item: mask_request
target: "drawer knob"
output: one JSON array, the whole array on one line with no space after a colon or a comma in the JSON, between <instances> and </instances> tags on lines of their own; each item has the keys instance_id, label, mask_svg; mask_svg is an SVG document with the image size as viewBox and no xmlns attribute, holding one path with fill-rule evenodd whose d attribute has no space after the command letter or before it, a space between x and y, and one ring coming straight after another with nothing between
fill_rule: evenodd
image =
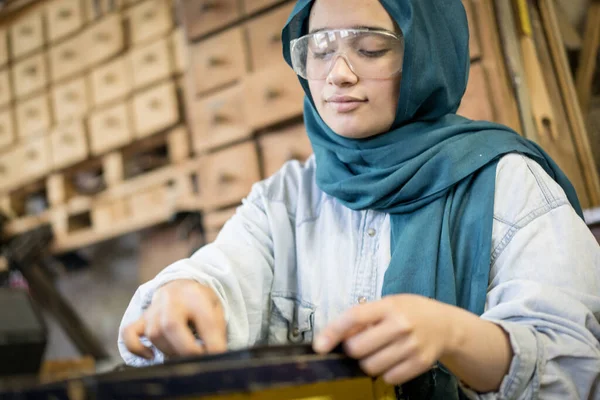
<instances>
[{"instance_id":1,"label":"drawer knob","mask_svg":"<svg viewBox=\"0 0 600 400\"><path fill-rule=\"evenodd\" d=\"M30 76L35 76L37 73L37 67L35 66L27 66L29 67L25 68L25 75Z\"/></svg>"},{"instance_id":2,"label":"drawer knob","mask_svg":"<svg viewBox=\"0 0 600 400\"><path fill-rule=\"evenodd\" d=\"M218 180L219 184L229 184L235 181L236 179L237 178L233 175L229 173L225 172L220 174Z\"/></svg>"},{"instance_id":3,"label":"drawer knob","mask_svg":"<svg viewBox=\"0 0 600 400\"><path fill-rule=\"evenodd\" d=\"M108 116L110 117L105 118L105 126L108 128L115 128L119 126L120 125L120 121L119 118L112 116Z\"/></svg>"},{"instance_id":4,"label":"drawer knob","mask_svg":"<svg viewBox=\"0 0 600 400\"><path fill-rule=\"evenodd\" d=\"M219 8L219 3L215 1L204 1L200 6L200 11L205 12L213 11Z\"/></svg>"},{"instance_id":5,"label":"drawer knob","mask_svg":"<svg viewBox=\"0 0 600 400\"><path fill-rule=\"evenodd\" d=\"M66 145L72 145L75 141L74 137L70 134L64 134L61 138L62 143Z\"/></svg>"},{"instance_id":6,"label":"drawer knob","mask_svg":"<svg viewBox=\"0 0 600 400\"><path fill-rule=\"evenodd\" d=\"M281 91L275 88L268 88L265 92L265 98L268 100L274 100L280 97L281 97L282 93Z\"/></svg>"},{"instance_id":7,"label":"drawer knob","mask_svg":"<svg viewBox=\"0 0 600 400\"><path fill-rule=\"evenodd\" d=\"M158 98L154 98L150 100L148 104L149 108L153 110L156 110L162 107L162 103Z\"/></svg>"},{"instance_id":8,"label":"drawer knob","mask_svg":"<svg viewBox=\"0 0 600 400\"><path fill-rule=\"evenodd\" d=\"M117 81L117 77L116 74L112 73L109 73L105 75L103 80L106 85L110 85L115 83Z\"/></svg>"},{"instance_id":9,"label":"drawer knob","mask_svg":"<svg viewBox=\"0 0 600 400\"><path fill-rule=\"evenodd\" d=\"M271 35L270 40L272 44L279 44L281 41L282 40L281 33L278 32Z\"/></svg>"},{"instance_id":10,"label":"drawer knob","mask_svg":"<svg viewBox=\"0 0 600 400\"><path fill-rule=\"evenodd\" d=\"M66 19L70 18L72 15L72 10L67 8L63 8L59 10L57 14L58 18L63 20Z\"/></svg>"},{"instance_id":11,"label":"drawer knob","mask_svg":"<svg viewBox=\"0 0 600 400\"><path fill-rule=\"evenodd\" d=\"M148 11L144 12L141 19L145 22L149 22L156 18L156 14L155 10L146 10Z\"/></svg>"},{"instance_id":12,"label":"drawer knob","mask_svg":"<svg viewBox=\"0 0 600 400\"><path fill-rule=\"evenodd\" d=\"M143 58L143 62L147 64L152 64L156 62L157 61L157 57L155 53L147 53Z\"/></svg>"},{"instance_id":13,"label":"drawer knob","mask_svg":"<svg viewBox=\"0 0 600 400\"><path fill-rule=\"evenodd\" d=\"M223 124L229 121L229 119L227 116L220 114L214 114L212 118L212 124L214 125Z\"/></svg>"},{"instance_id":14,"label":"drawer knob","mask_svg":"<svg viewBox=\"0 0 600 400\"><path fill-rule=\"evenodd\" d=\"M65 93L64 98L66 101L71 102L75 102L79 97L76 91L69 91Z\"/></svg>"},{"instance_id":15,"label":"drawer knob","mask_svg":"<svg viewBox=\"0 0 600 400\"><path fill-rule=\"evenodd\" d=\"M39 115L39 110L36 108L28 108L25 113L28 119L36 119Z\"/></svg>"},{"instance_id":16,"label":"drawer knob","mask_svg":"<svg viewBox=\"0 0 600 400\"><path fill-rule=\"evenodd\" d=\"M65 60L69 61L74 59L76 54L74 50L72 49L65 49L61 54L62 58Z\"/></svg>"},{"instance_id":17,"label":"drawer knob","mask_svg":"<svg viewBox=\"0 0 600 400\"><path fill-rule=\"evenodd\" d=\"M37 159L38 157L38 153L36 150L30 149L32 150L28 150L25 155L27 159L33 161Z\"/></svg>"},{"instance_id":18,"label":"drawer knob","mask_svg":"<svg viewBox=\"0 0 600 400\"><path fill-rule=\"evenodd\" d=\"M20 28L20 34L23 36L30 36L32 35L34 31L33 27L29 26L30 25L25 25Z\"/></svg>"},{"instance_id":19,"label":"drawer knob","mask_svg":"<svg viewBox=\"0 0 600 400\"><path fill-rule=\"evenodd\" d=\"M208 63L210 67L217 67L226 64L226 60L223 60L225 59L214 56L212 56L208 58Z\"/></svg>"},{"instance_id":20,"label":"drawer knob","mask_svg":"<svg viewBox=\"0 0 600 400\"><path fill-rule=\"evenodd\" d=\"M101 31L96 33L95 36L96 41L101 42L106 42L110 40L111 39L111 35L110 33L105 31Z\"/></svg>"}]
</instances>

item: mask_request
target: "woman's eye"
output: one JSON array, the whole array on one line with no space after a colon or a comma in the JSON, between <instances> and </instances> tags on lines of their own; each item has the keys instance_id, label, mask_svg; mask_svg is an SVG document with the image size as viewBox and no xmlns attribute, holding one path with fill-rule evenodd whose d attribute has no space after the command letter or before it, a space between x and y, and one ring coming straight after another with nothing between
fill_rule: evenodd
<instances>
[{"instance_id":1,"label":"woman's eye","mask_svg":"<svg viewBox=\"0 0 600 400\"><path fill-rule=\"evenodd\" d=\"M360 55L370 58L376 58L381 57L386 54L389 50L390 49L372 50L367 50L361 49L358 51Z\"/></svg>"},{"instance_id":2,"label":"woman's eye","mask_svg":"<svg viewBox=\"0 0 600 400\"><path fill-rule=\"evenodd\" d=\"M312 52L313 58L318 59L324 59L328 57L335 52L331 50L326 50L324 51L314 51Z\"/></svg>"}]
</instances>

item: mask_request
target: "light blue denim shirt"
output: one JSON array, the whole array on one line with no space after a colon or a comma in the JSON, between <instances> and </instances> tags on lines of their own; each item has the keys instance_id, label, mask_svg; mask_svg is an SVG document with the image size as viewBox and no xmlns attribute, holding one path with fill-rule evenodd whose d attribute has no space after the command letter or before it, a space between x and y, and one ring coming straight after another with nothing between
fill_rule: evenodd
<instances>
[{"instance_id":1,"label":"light blue denim shirt","mask_svg":"<svg viewBox=\"0 0 600 400\"><path fill-rule=\"evenodd\" d=\"M354 212L320 190L315 183L315 160L312 156L305 164L290 161L276 175L255 185L233 218L227 222L215 242L199 249L191 258L175 262L137 290L123 318L122 327L136 320L148 306L155 290L169 281L180 279L192 279L212 287L223 302L228 326L228 345L232 349L267 343L308 342L331 321L359 302L379 300L384 274L390 260L390 215L368 210ZM600 399L600 247L587 227L568 202L562 189L534 162L520 155L513 154L502 157L497 168L490 275L484 319L496 322L508 332L514 353L510 369L497 393L478 394L466 390L469 397L475 399ZM126 364L135 365L163 362L163 355L154 347L155 359L150 362L129 353L119 336L119 347Z\"/></svg>"}]
</instances>

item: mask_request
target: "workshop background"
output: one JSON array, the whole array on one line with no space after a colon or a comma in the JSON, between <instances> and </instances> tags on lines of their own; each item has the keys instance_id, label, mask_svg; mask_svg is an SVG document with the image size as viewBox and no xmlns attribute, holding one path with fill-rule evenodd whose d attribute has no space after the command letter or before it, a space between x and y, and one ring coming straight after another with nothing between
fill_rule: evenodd
<instances>
[{"instance_id":1,"label":"workshop background","mask_svg":"<svg viewBox=\"0 0 600 400\"><path fill-rule=\"evenodd\" d=\"M265 0L7 0L0 2L0 204L4 244L13 244L13 253L0 258L0 285L27 288L43 311L50 335L43 360L48 371L68 366L104 370L121 363L116 342L121 317L136 288L171 263L212 240L254 183L275 173L287 160L307 158L312 152L302 124L302 91L294 72L282 61L280 32L295 1ZM582 0L512 1L464 0L471 30L471 70L468 89L458 113L467 117L504 123L541 145L570 177L585 209L586 221L592 230L600 221L600 78L599 74L600 3ZM17 246L21 263L11 262Z\"/></svg>"}]
</instances>

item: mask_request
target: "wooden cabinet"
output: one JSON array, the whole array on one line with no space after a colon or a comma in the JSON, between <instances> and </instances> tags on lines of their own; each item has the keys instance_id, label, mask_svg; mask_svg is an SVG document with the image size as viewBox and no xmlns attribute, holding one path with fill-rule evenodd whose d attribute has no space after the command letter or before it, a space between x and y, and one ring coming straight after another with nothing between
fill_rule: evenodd
<instances>
[{"instance_id":1,"label":"wooden cabinet","mask_svg":"<svg viewBox=\"0 0 600 400\"><path fill-rule=\"evenodd\" d=\"M78 31L83 27L84 19L83 9L81 0L53 0L46 6L46 17L48 37L49 41L54 42Z\"/></svg>"},{"instance_id":2,"label":"wooden cabinet","mask_svg":"<svg viewBox=\"0 0 600 400\"><path fill-rule=\"evenodd\" d=\"M50 134L51 154L51 164L53 169L61 169L77 163L86 159L89 153L87 143L84 121L80 119L73 119L57 125Z\"/></svg>"},{"instance_id":3,"label":"wooden cabinet","mask_svg":"<svg viewBox=\"0 0 600 400\"><path fill-rule=\"evenodd\" d=\"M131 31L131 43L135 45L167 35L173 28L173 20L171 10L171 1L167 0L146 0L141 3L134 6L128 11L130 31Z\"/></svg>"},{"instance_id":4,"label":"wooden cabinet","mask_svg":"<svg viewBox=\"0 0 600 400\"><path fill-rule=\"evenodd\" d=\"M177 124L179 121L179 110L174 83L167 82L134 95L132 108L134 115L134 133L136 138L140 138L148 136Z\"/></svg>"},{"instance_id":5,"label":"wooden cabinet","mask_svg":"<svg viewBox=\"0 0 600 400\"><path fill-rule=\"evenodd\" d=\"M130 53L130 60L132 71L132 80L134 88L142 88L158 81L163 80L171 76L173 71L167 38L162 38L156 41L133 49Z\"/></svg>"},{"instance_id":6,"label":"wooden cabinet","mask_svg":"<svg viewBox=\"0 0 600 400\"><path fill-rule=\"evenodd\" d=\"M42 13L39 11L33 11L35 12L30 12L20 17L10 26L11 52L12 57L16 59L30 54L42 48L44 44L44 37L42 17Z\"/></svg>"},{"instance_id":7,"label":"wooden cabinet","mask_svg":"<svg viewBox=\"0 0 600 400\"><path fill-rule=\"evenodd\" d=\"M43 94L17 104L16 113L19 137L22 138L43 135L47 134L52 122L49 101L47 94Z\"/></svg>"},{"instance_id":8,"label":"wooden cabinet","mask_svg":"<svg viewBox=\"0 0 600 400\"><path fill-rule=\"evenodd\" d=\"M131 142L133 138L129 108L127 103L123 102L103 109L97 110L91 114L89 118L90 142L90 147L92 155L98 155L123 146Z\"/></svg>"},{"instance_id":9,"label":"wooden cabinet","mask_svg":"<svg viewBox=\"0 0 600 400\"><path fill-rule=\"evenodd\" d=\"M86 115L89 109L89 97L85 77L79 77L65 83L54 86L52 91L53 107L55 121L59 122L76 117L82 117Z\"/></svg>"},{"instance_id":10,"label":"wooden cabinet","mask_svg":"<svg viewBox=\"0 0 600 400\"><path fill-rule=\"evenodd\" d=\"M92 102L95 107L109 103L116 100L120 100L129 95L132 90L132 79L129 58L122 56L110 62L94 68L90 74L90 81L92 96Z\"/></svg>"},{"instance_id":11,"label":"wooden cabinet","mask_svg":"<svg viewBox=\"0 0 600 400\"><path fill-rule=\"evenodd\" d=\"M35 55L22 60L12 66L12 71L15 95L18 99L26 97L42 90L47 86L48 82L45 53L39 53Z\"/></svg>"}]
</instances>

